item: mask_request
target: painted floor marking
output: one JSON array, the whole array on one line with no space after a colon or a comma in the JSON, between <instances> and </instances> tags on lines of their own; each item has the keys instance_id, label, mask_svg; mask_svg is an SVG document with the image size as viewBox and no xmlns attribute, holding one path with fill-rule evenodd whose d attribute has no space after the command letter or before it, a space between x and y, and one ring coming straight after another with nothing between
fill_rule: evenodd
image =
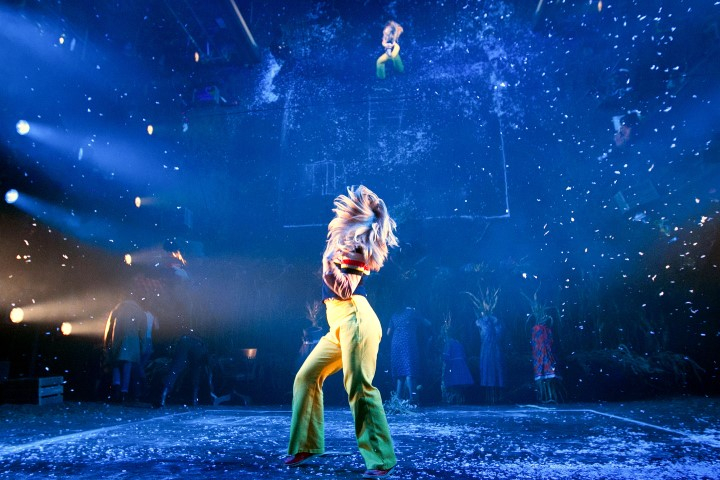
<instances>
[{"instance_id":1,"label":"painted floor marking","mask_svg":"<svg viewBox=\"0 0 720 480\"><path fill-rule=\"evenodd\" d=\"M691 433L645 422L622 416L606 413L591 409L556 409L531 405L525 405L522 407L528 407L547 412L574 412L589 413L639 425L644 427L651 428L684 437L693 442L704 444L711 447L720 448L720 440L701 435Z\"/></svg>"},{"instance_id":2,"label":"painted floor marking","mask_svg":"<svg viewBox=\"0 0 720 480\"><path fill-rule=\"evenodd\" d=\"M138 421L125 423L117 425L88 430L44 439L19 445L8 446L0 447L0 457L15 454L30 449L60 443L68 442L73 440L87 438L98 434L126 428L131 425L137 425L158 420L163 420L188 414L192 412L182 412L173 414L160 416Z\"/></svg>"}]
</instances>

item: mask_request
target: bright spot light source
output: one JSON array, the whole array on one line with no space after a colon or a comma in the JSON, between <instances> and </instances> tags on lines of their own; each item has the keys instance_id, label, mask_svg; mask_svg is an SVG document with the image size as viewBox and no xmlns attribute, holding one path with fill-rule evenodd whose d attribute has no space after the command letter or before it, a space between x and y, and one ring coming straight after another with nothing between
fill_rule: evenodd
<instances>
[{"instance_id":1,"label":"bright spot light source","mask_svg":"<svg viewBox=\"0 0 720 480\"><path fill-rule=\"evenodd\" d=\"M65 40L65 36L64 34L60 36L58 41L60 45L64 44Z\"/></svg>"},{"instance_id":2,"label":"bright spot light source","mask_svg":"<svg viewBox=\"0 0 720 480\"><path fill-rule=\"evenodd\" d=\"M125 254L124 259L125 263L128 265L132 265L132 256L129 254Z\"/></svg>"},{"instance_id":3,"label":"bright spot light source","mask_svg":"<svg viewBox=\"0 0 720 480\"><path fill-rule=\"evenodd\" d=\"M5 197L5 201L9 204L13 204L18 199L19 195L18 191L14 189L13 189L6 191Z\"/></svg>"},{"instance_id":4,"label":"bright spot light source","mask_svg":"<svg viewBox=\"0 0 720 480\"><path fill-rule=\"evenodd\" d=\"M186 261L179 250L176 250L178 251L172 252L172 257L178 260L183 264L181 265L186 265L187 262Z\"/></svg>"},{"instance_id":5,"label":"bright spot light source","mask_svg":"<svg viewBox=\"0 0 720 480\"><path fill-rule=\"evenodd\" d=\"M26 135L30 130L30 126L27 121L23 120L19 120L16 125L16 129L18 134L22 135Z\"/></svg>"},{"instance_id":6,"label":"bright spot light source","mask_svg":"<svg viewBox=\"0 0 720 480\"><path fill-rule=\"evenodd\" d=\"M62 334L66 336L70 335L72 331L72 324L68 322L63 322L61 325L60 329Z\"/></svg>"},{"instance_id":7,"label":"bright spot light source","mask_svg":"<svg viewBox=\"0 0 720 480\"><path fill-rule=\"evenodd\" d=\"M142 200L139 196L135 198L134 203L137 208L140 208L142 204Z\"/></svg>"},{"instance_id":8,"label":"bright spot light source","mask_svg":"<svg viewBox=\"0 0 720 480\"><path fill-rule=\"evenodd\" d=\"M23 309L19 307L16 307L11 310L10 315L10 320L14 323L21 323L24 319L24 313Z\"/></svg>"},{"instance_id":9,"label":"bright spot light source","mask_svg":"<svg viewBox=\"0 0 720 480\"><path fill-rule=\"evenodd\" d=\"M598 12L601 12L602 10L603 4L601 0L599 2L598 0L597 9L598 7Z\"/></svg>"},{"instance_id":10,"label":"bright spot light source","mask_svg":"<svg viewBox=\"0 0 720 480\"><path fill-rule=\"evenodd\" d=\"M147 133L152 136L154 129L153 125L148 125L147 128Z\"/></svg>"},{"instance_id":11,"label":"bright spot light source","mask_svg":"<svg viewBox=\"0 0 720 480\"><path fill-rule=\"evenodd\" d=\"M200 55L199 52L195 52L194 55L194 60L197 64L198 63L200 59Z\"/></svg>"},{"instance_id":12,"label":"bright spot light source","mask_svg":"<svg viewBox=\"0 0 720 480\"><path fill-rule=\"evenodd\" d=\"M256 358L257 350L257 348L249 348L245 349L242 349L243 354L248 360L252 360Z\"/></svg>"}]
</instances>

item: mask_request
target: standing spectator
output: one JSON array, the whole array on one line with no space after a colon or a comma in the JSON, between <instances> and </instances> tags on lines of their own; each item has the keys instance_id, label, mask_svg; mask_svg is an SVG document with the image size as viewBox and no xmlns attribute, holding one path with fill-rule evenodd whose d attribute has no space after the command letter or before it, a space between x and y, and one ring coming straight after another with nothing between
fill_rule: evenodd
<instances>
[{"instance_id":1,"label":"standing spectator","mask_svg":"<svg viewBox=\"0 0 720 480\"><path fill-rule=\"evenodd\" d=\"M418 340L419 326L430 327L430 322L419 314L410 306L392 316L387 333L391 338L391 373L396 382L395 395L401 400L405 391L407 391L407 399L412 403L417 403L417 394L414 381L420 375L420 354Z\"/></svg>"},{"instance_id":2,"label":"standing spectator","mask_svg":"<svg viewBox=\"0 0 720 480\"><path fill-rule=\"evenodd\" d=\"M199 402L199 393L201 381L204 373L210 387L211 396L213 393L212 382L212 378L209 361L209 352L203 340L194 334L188 334L180 337L173 347L172 362L170 366L170 370L163 383L163 389L159 403L160 406L165 406L168 395L172 392L178 377L187 369L189 373L192 389L192 405L197 406Z\"/></svg>"},{"instance_id":3,"label":"standing spectator","mask_svg":"<svg viewBox=\"0 0 720 480\"><path fill-rule=\"evenodd\" d=\"M558 398L556 374L556 361L554 351L554 341L551 327L552 317L548 315L542 315L532 328L531 339L534 377L537 387L538 400L543 403L553 402L557 402Z\"/></svg>"},{"instance_id":4,"label":"standing spectator","mask_svg":"<svg viewBox=\"0 0 720 480\"><path fill-rule=\"evenodd\" d=\"M113 400L124 402L128 399L132 372L139 370L145 335L147 317L145 311L133 300L125 300L117 305L110 314L105 328L104 342L105 358L112 371L112 388Z\"/></svg>"},{"instance_id":5,"label":"standing spectator","mask_svg":"<svg viewBox=\"0 0 720 480\"><path fill-rule=\"evenodd\" d=\"M489 313L482 316L476 321L476 325L479 327L481 339L479 381L480 386L485 388L486 392L486 401L489 403L495 403L498 396L498 389L504 387L503 364L503 360L501 343L502 333L502 325L498 318Z\"/></svg>"},{"instance_id":6,"label":"standing spectator","mask_svg":"<svg viewBox=\"0 0 720 480\"><path fill-rule=\"evenodd\" d=\"M452 319L448 316L443 326L442 335L444 342L444 346L442 355L443 359L443 366L441 386L443 401L447 403L464 403L464 398L465 389L474 383L473 379L467 364L466 356L464 346L450 334Z\"/></svg>"},{"instance_id":7,"label":"standing spectator","mask_svg":"<svg viewBox=\"0 0 720 480\"><path fill-rule=\"evenodd\" d=\"M321 339L325 332L318 324L318 316L321 305L319 301L314 302L314 303L306 305L306 318L310 321L311 325L303 329L303 342L300 348L297 367L299 368Z\"/></svg>"}]
</instances>

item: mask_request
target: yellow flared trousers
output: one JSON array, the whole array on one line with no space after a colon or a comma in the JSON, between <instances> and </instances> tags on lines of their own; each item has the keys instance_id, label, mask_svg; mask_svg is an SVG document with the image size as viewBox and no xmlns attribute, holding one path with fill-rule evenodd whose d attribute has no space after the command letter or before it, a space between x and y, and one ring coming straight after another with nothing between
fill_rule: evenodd
<instances>
[{"instance_id":1,"label":"yellow flared trousers","mask_svg":"<svg viewBox=\"0 0 720 480\"><path fill-rule=\"evenodd\" d=\"M399 54L400 48L399 44L395 43L392 50L391 54L384 53L377 59L376 64L376 74L379 79L384 79L386 76L385 62L392 60L395 70L401 73L404 71L404 66L401 58Z\"/></svg>"},{"instance_id":2,"label":"yellow flared trousers","mask_svg":"<svg viewBox=\"0 0 720 480\"><path fill-rule=\"evenodd\" d=\"M354 296L347 300L330 300L326 302L329 331L320 341L301 366L295 378L293 390L292 418L288 454L293 455L299 452L325 453L324 428L323 384L326 378L342 369L345 388L353 416L358 447L368 469L388 469L394 467L397 461L380 393L372 384L376 369L377 356L382 333L380 321L364 296Z\"/></svg>"}]
</instances>

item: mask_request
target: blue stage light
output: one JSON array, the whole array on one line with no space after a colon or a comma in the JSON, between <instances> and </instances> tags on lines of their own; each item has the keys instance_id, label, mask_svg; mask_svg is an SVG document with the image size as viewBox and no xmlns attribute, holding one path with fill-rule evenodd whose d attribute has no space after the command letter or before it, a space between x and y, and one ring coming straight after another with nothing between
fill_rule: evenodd
<instances>
[{"instance_id":1,"label":"blue stage light","mask_svg":"<svg viewBox=\"0 0 720 480\"><path fill-rule=\"evenodd\" d=\"M16 129L18 134L22 135L26 135L30 130L30 126L27 121L23 120L19 120L16 125Z\"/></svg>"},{"instance_id":2,"label":"blue stage light","mask_svg":"<svg viewBox=\"0 0 720 480\"><path fill-rule=\"evenodd\" d=\"M5 197L5 201L9 204L13 204L18 199L19 195L18 191L14 189L13 189L6 191Z\"/></svg>"}]
</instances>

